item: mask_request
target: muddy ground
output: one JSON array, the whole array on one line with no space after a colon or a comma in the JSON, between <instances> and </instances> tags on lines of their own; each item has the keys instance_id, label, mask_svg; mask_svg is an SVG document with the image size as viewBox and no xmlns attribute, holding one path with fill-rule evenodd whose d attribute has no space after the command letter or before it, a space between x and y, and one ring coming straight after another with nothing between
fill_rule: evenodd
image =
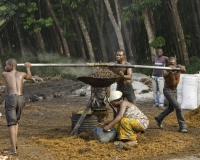
<instances>
[{"instance_id":1,"label":"muddy ground","mask_svg":"<svg viewBox=\"0 0 200 160\"><path fill-rule=\"evenodd\" d=\"M70 137L71 129L71 118L72 112L82 111L86 106L89 100L90 96L81 96L71 94L76 90L86 85L80 81L64 80L56 77L54 78L47 78L43 80L38 79L33 82L24 84L24 95L26 98L26 106L23 111L20 122L18 141L18 154L15 156L10 156L14 159L25 160L46 160L57 159L62 160L75 159L97 159L120 160L145 159L149 160L183 158L191 156L200 160L200 112L198 109L192 112L188 110L183 111L188 124L188 133L185 134L177 132L178 128L175 112L167 117L164 122L164 129L158 129L153 117L162 111L160 108L153 108L153 99L141 99L137 100L137 105L148 117L150 121L150 125L146 132L141 135L138 140L139 146L132 150L125 150L117 151L113 143L114 142L105 143L101 143L93 139L91 135L84 133L77 136ZM7 125L6 124L4 111L4 103L1 104L0 111L3 114L0 118L0 142L1 160L3 153L3 151L10 148L10 144ZM1 101L5 100L6 94L4 91L4 87L1 87ZM112 117L112 109L110 109L108 119Z\"/></svg>"}]
</instances>

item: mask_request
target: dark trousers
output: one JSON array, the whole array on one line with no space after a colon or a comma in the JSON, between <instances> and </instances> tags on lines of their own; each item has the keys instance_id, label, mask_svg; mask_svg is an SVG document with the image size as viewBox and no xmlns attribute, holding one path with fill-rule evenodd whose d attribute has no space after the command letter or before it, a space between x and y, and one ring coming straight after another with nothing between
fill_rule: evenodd
<instances>
[{"instance_id":1,"label":"dark trousers","mask_svg":"<svg viewBox=\"0 0 200 160\"><path fill-rule=\"evenodd\" d=\"M6 115L7 124L8 126L15 125L17 124L20 118L22 111L22 110L25 105L25 100L23 96L14 94L10 94L12 95L9 95L6 99L5 103Z\"/></svg>"},{"instance_id":2,"label":"dark trousers","mask_svg":"<svg viewBox=\"0 0 200 160\"><path fill-rule=\"evenodd\" d=\"M169 104L168 108L167 108L157 116L156 116L159 121L161 121L169 114L174 111L175 108L176 114L176 115L180 128L187 128L185 120L181 110L181 107L177 100L177 93L178 92L174 91L164 88L163 91L165 96L169 103Z\"/></svg>"},{"instance_id":3,"label":"dark trousers","mask_svg":"<svg viewBox=\"0 0 200 160\"><path fill-rule=\"evenodd\" d=\"M129 84L121 85L117 85L117 86L116 90L121 91L123 95L123 99L125 99L125 98L130 102L134 104L136 99L135 95L134 90L131 83Z\"/></svg>"}]
</instances>

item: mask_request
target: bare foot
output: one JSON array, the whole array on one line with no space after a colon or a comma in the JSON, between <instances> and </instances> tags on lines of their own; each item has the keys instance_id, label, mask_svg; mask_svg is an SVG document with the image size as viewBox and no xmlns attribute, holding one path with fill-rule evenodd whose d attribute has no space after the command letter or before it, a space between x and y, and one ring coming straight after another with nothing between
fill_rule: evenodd
<instances>
[{"instance_id":1,"label":"bare foot","mask_svg":"<svg viewBox=\"0 0 200 160\"><path fill-rule=\"evenodd\" d=\"M138 140L134 140L130 141L126 141L125 143L131 146L136 146L138 144L137 141Z\"/></svg>"},{"instance_id":2,"label":"bare foot","mask_svg":"<svg viewBox=\"0 0 200 160\"><path fill-rule=\"evenodd\" d=\"M11 151L13 150L8 150L7 149L6 154L11 155L16 155L18 153L16 152Z\"/></svg>"}]
</instances>

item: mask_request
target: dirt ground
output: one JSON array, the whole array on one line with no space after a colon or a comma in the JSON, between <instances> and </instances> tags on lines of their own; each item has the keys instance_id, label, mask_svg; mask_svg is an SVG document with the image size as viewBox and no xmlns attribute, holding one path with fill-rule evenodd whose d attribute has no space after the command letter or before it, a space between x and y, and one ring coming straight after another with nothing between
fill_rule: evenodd
<instances>
[{"instance_id":1,"label":"dirt ground","mask_svg":"<svg viewBox=\"0 0 200 160\"><path fill-rule=\"evenodd\" d=\"M146 114L150 121L150 125L146 132L141 135L138 140L139 146L132 150L125 150L117 151L113 143L114 142L102 143L94 140L92 136L86 133L82 133L77 136L69 136L71 132L71 120L72 112L76 112L84 109L89 101L89 96L72 95L73 91L86 85L79 81L63 80L58 77L53 78L46 78L43 82L40 79L36 80L32 83L24 83L24 95L26 98L26 106L23 111L21 118L19 127L18 146L18 155L9 157L12 159L27 160L51 160L55 159L64 160L89 159L120 160L145 159L150 160L184 158L190 156L200 159L200 112L198 109L194 111L183 111L185 117L188 125L188 133L185 134L177 132L178 128L175 112L167 117L164 122L164 129L159 129L154 120L154 116L160 113L162 110L158 108L153 108L153 99L145 99L137 100L137 106ZM3 156L5 150L10 148L10 142L5 117L4 103L1 104L0 111L2 115L0 118L0 155L3 160ZM1 88L1 102L5 100L6 92L4 88ZM112 108L109 111L109 118L112 118Z\"/></svg>"}]
</instances>

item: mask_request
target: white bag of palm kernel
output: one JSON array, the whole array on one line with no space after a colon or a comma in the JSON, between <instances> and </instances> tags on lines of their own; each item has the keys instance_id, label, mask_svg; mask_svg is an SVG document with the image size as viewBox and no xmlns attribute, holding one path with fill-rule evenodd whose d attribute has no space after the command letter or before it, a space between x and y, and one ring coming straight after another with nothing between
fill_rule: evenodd
<instances>
[{"instance_id":1,"label":"white bag of palm kernel","mask_svg":"<svg viewBox=\"0 0 200 160\"><path fill-rule=\"evenodd\" d=\"M111 91L115 91L117 87L117 83L113 83L112 85L111 83L110 90Z\"/></svg>"},{"instance_id":2,"label":"white bag of palm kernel","mask_svg":"<svg viewBox=\"0 0 200 160\"><path fill-rule=\"evenodd\" d=\"M183 77L183 90L182 88L183 94L181 108L184 109L190 109L192 110L197 108L197 89L198 81L198 77L193 75L187 75Z\"/></svg>"},{"instance_id":3,"label":"white bag of palm kernel","mask_svg":"<svg viewBox=\"0 0 200 160\"><path fill-rule=\"evenodd\" d=\"M200 106L200 74L195 74L196 77L197 75L198 80L197 93L197 107Z\"/></svg>"},{"instance_id":4,"label":"white bag of palm kernel","mask_svg":"<svg viewBox=\"0 0 200 160\"><path fill-rule=\"evenodd\" d=\"M182 103L183 97L183 77L187 75L188 74L181 74L180 76L180 80L177 87L177 100L181 106Z\"/></svg>"}]
</instances>

